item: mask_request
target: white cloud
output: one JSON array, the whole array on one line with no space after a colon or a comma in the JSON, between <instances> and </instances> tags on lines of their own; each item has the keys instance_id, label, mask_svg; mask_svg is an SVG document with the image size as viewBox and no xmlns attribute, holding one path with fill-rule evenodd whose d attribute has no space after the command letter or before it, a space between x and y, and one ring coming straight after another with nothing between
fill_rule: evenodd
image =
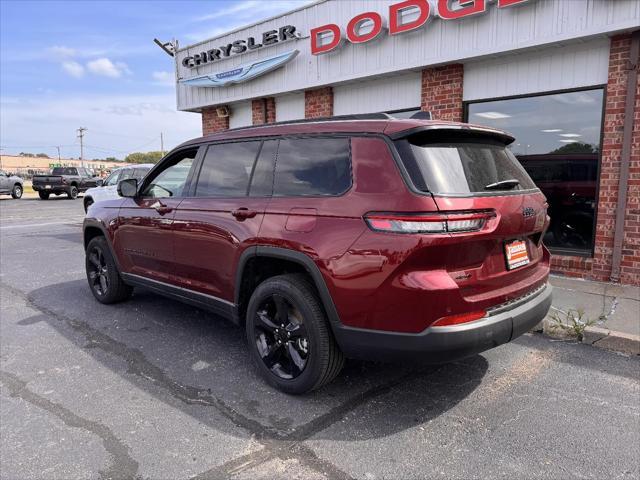
<instances>
[{"instance_id":1,"label":"white cloud","mask_svg":"<svg viewBox=\"0 0 640 480\"><path fill-rule=\"evenodd\" d=\"M154 84L159 85L165 86L169 86L173 87L175 84L175 76L173 72L167 71L154 71L152 74L153 79L155 80Z\"/></svg>"},{"instance_id":2,"label":"white cloud","mask_svg":"<svg viewBox=\"0 0 640 480\"><path fill-rule=\"evenodd\" d=\"M91 73L112 78L120 78L124 74L130 75L132 73L124 62L118 62L114 63L109 59L105 57L90 61L87 64L87 68Z\"/></svg>"},{"instance_id":3,"label":"white cloud","mask_svg":"<svg viewBox=\"0 0 640 480\"><path fill-rule=\"evenodd\" d=\"M53 46L47 49L48 53L55 58L59 59L63 59L76 56L77 53L75 49L69 47L63 46Z\"/></svg>"},{"instance_id":4,"label":"white cloud","mask_svg":"<svg viewBox=\"0 0 640 480\"><path fill-rule=\"evenodd\" d=\"M61 64L64 71L68 74L76 78L80 78L84 76L85 70L83 66L79 62L68 60L70 61L65 61Z\"/></svg>"}]
</instances>

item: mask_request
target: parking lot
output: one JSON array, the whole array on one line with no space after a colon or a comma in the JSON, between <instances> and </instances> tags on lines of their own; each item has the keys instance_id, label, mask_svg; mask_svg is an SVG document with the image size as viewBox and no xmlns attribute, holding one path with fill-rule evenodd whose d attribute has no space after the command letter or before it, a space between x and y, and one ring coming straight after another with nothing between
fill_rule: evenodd
<instances>
[{"instance_id":1,"label":"parking lot","mask_svg":"<svg viewBox=\"0 0 640 480\"><path fill-rule=\"evenodd\" d=\"M340 376L323 390L301 397L287 396L265 385L250 366L242 330L203 311L139 290L130 301L110 307L96 303L85 282L81 227L83 216L82 201L62 198L45 201L30 198L0 200L0 256L1 318L0 330L1 478L252 478L365 478L637 478L640 474L640 360L581 345L529 334L510 344L462 361L438 366L390 365L349 361Z\"/></svg>"}]
</instances>

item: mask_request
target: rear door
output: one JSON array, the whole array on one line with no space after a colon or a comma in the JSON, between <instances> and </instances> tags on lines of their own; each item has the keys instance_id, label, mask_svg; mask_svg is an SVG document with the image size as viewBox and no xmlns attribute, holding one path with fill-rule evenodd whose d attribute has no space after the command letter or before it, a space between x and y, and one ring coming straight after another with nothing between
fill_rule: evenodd
<instances>
[{"instance_id":1,"label":"rear door","mask_svg":"<svg viewBox=\"0 0 640 480\"><path fill-rule=\"evenodd\" d=\"M454 133L432 132L415 135L398 143L402 162L415 189L422 193L432 195L440 211L444 213L469 212L484 212L488 214L487 220L478 231L450 231L452 240L441 247L439 255L452 277L459 285L462 293L470 300L481 300L504 293L508 296L517 296L520 290L528 287L547 276L548 256L542 247L542 234L548 224L546 200L501 138L463 132Z\"/></svg>"},{"instance_id":2,"label":"rear door","mask_svg":"<svg viewBox=\"0 0 640 480\"><path fill-rule=\"evenodd\" d=\"M176 278L183 287L213 296L228 302L233 302L233 297L236 267L244 250L255 243L263 219L265 206L271 193L273 180L273 167L277 145L277 140L248 140L208 145L189 195L178 207L174 220L176 263Z\"/></svg>"},{"instance_id":3,"label":"rear door","mask_svg":"<svg viewBox=\"0 0 640 480\"><path fill-rule=\"evenodd\" d=\"M139 196L135 198L126 198L120 207L118 226L114 235L114 245L124 272L155 280L173 284L175 279L175 267L174 242L172 227L176 210L189 190L198 147L179 151L166 158L142 183Z\"/></svg>"}]
</instances>

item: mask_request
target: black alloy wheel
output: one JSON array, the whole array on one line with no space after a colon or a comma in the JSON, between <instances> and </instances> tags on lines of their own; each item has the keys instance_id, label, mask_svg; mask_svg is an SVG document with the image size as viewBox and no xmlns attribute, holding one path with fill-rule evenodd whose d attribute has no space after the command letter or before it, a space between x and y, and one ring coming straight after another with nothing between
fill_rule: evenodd
<instances>
[{"instance_id":1,"label":"black alloy wheel","mask_svg":"<svg viewBox=\"0 0 640 480\"><path fill-rule=\"evenodd\" d=\"M335 378L344 364L344 357L335 340L318 294L309 277L303 274L283 274L265 279L253 292L247 306L246 317L246 334L250 353L254 364L259 372L268 383L286 393L293 394L303 394L321 387Z\"/></svg>"},{"instance_id":2,"label":"black alloy wheel","mask_svg":"<svg viewBox=\"0 0 640 480\"><path fill-rule=\"evenodd\" d=\"M309 355L309 341L307 337L307 331L300 313L286 298L279 294L273 294L265 299L260 305L256 313L256 318L254 324L254 336L257 348L263 362L267 368L277 376L283 379L290 379L298 377L306 367Z\"/></svg>"},{"instance_id":3,"label":"black alloy wheel","mask_svg":"<svg viewBox=\"0 0 640 480\"><path fill-rule=\"evenodd\" d=\"M101 247L96 244L88 254L88 259L89 263L88 268L88 275L91 288L97 295L102 296L107 295L109 286L108 269L105 257Z\"/></svg>"},{"instance_id":4,"label":"black alloy wheel","mask_svg":"<svg viewBox=\"0 0 640 480\"><path fill-rule=\"evenodd\" d=\"M75 186L71 186L69 191L68 194L68 198L74 200L72 199L76 199L78 196L78 188Z\"/></svg>"},{"instance_id":5,"label":"black alloy wheel","mask_svg":"<svg viewBox=\"0 0 640 480\"><path fill-rule=\"evenodd\" d=\"M92 238L87 247L85 264L87 279L91 290L95 298L101 303L108 304L119 302L128 298L131 296L133 289L124 283L121 277L106 240L103 236Z\"/></svg>"}]
</instances>

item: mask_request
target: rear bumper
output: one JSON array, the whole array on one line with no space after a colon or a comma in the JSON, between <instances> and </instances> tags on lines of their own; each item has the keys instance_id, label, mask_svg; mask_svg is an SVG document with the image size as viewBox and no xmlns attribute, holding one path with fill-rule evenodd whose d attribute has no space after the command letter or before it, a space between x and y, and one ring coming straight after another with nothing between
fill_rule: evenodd
<instances>
[{"instance_id":1,"label":"rear bumper","mask_svg":"<svg viewBox=\"0 0 640 480\"><path fill-rule=\"evenodd\" d=\"M46 185L32 185L32 189L37 192L40 191L52 193L68 193L70 190L70 186L56 185L52 185L48 189Z\"/></svg>"},{"instance_id":2,"label":"rear bumper","mask_svg":"<svg viewBox=\"0 0 640 480\"><path fill-rule=\"evenodd\" d=\"M414 359L436 363L449 361L470 356L508 342L527 332L545 317L551 305L552 297L552 287L547 283L543 288L511 306L496 309L495 313L485 318L467 324L445 327L430 327L422 332L415 334L401 333L345 327L334 328L335 337L343 352L348 357L374 360Z\"/></svg>"}]
</instances>

